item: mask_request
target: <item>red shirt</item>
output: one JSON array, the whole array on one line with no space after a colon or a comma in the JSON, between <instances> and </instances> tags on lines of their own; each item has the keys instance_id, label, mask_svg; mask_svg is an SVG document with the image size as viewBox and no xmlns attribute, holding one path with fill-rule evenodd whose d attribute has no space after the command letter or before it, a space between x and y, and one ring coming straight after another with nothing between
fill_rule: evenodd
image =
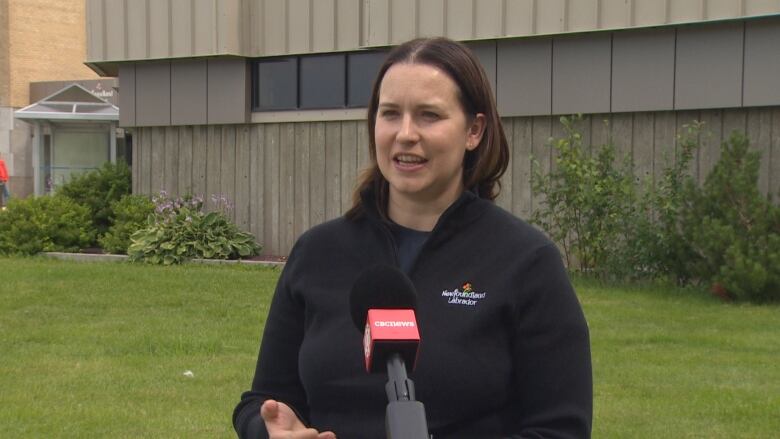
<instances>
[{"instance_id":1,"label":"red shirt","mask_svg":"<svg viewBox=\"0 0 780 439\"><path fill-rule=\"evenodd\" d=\"M0 182L7 182L8 180L8 175L6 167L4 160L0 159Z\"/></svg>"}]
</instances>

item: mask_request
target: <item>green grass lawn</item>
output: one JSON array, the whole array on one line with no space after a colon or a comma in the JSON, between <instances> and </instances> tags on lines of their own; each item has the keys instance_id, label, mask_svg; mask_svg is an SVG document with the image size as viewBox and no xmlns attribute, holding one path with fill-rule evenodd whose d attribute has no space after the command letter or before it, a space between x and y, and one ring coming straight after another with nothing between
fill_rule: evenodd
<instances>
[{"instance_id":1,"label":"green grass lawn","mask_svg":"<svg viewBox=\"0 0 780 439\"><path fill-rule=\"evenodd\" d=\"M279 271L257 267L192 265L168 268L117 263L78 263L39 259L0 259L0 438L180 438L233 438L230 416L240 394L250 383L265 314ZM591 328L595 391L594 438L660 437L745 438L775 437L780 429L780 306L725 305L703 294L651 287L610 287L587 281L575 282Z\"/></svg>"}]
</instances>

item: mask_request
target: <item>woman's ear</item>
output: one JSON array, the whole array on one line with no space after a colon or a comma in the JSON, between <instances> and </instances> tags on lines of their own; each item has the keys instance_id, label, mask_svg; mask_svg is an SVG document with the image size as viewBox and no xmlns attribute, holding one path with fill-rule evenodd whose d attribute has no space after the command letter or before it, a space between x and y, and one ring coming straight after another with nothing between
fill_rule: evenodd
<instances>
[{"instance_id":1,"label":"woman's ear","mask_svg":"<svg viewBox=\"0 0 780 439\"><path fill-rule=\"evenodd\" d=\"M477 113L473 118L470 125L468 129L467 135L466 148L468 151L472 151L477 148L481 141L484 134L485 129L486 125L486 119L484 113Z\"/></svg>"}]
</instances>

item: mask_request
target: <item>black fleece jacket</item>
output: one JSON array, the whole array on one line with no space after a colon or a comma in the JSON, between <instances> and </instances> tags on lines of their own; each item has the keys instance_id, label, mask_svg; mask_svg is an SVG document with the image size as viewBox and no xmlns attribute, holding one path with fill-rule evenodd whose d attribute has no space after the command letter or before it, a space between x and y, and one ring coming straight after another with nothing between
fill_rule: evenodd
<instances>
[{"instance_id":1,"label":"black fleece jacket","mask_svg":"<svg viewBox=\"0 0 780 439\"><path fill-rule=\"evenodd\" d=\"M489 202L466 191L440 218L409 272L418 294L417 318L422 340L416 369L410 376L415 382L418 400L424 403L430 431L434 438L590 438L592 411L592 382L588 327L555 246L537 230ZM244 392L232 418L240 439L268 437L259 412L262 402L270 397L286 403L298 412L303 422L321 431L333 430L340 439L384 438L385 390L386 376L367 374L363 368L362 336L350 319L349 292L359 273L377 263L398 265L396 248L388 225L378 215L371 200L364 200L365 212L357 219L340 218L312 228L296 242L278 284L267 321L251 391Z\"/></svg>"}]
</instances>

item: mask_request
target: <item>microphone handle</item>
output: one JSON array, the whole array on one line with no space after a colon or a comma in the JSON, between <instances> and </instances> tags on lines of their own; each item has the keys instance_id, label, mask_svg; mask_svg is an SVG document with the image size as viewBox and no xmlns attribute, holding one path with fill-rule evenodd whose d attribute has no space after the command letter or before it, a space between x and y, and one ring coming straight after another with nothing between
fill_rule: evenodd
<instances>
[{"instance_id":1,"label":"microphone handle","mask_svg":"<svg viewBox=\"0 0 780 439\"><path fill-rule=\"evenodd\" d=\"M387 439L430 439L424 407L422 403L415 400L413 381L408 378L404 361L398 353L394 353L389 356L387 363L388 379L386 390L389 402L386 411L385 425Z\"/></svg>"},{"instance_id":2,"label":"microphone handle","mask_svg":"<svg viewBox=\"0 0 780 439\"><path fill-rule=\"evenodd\" d=\"M415 401L415 395L414 384L412 380L408 378L406 367L403 359L399 353L393 353L388 356L387 363L388 381L386 385L386 392L388 397L388 401Z\"/></svg>"},{"instance_id":3,"label":"microphone handle","mask_svg":"<svg viewBox=\"0 0 780 439\"><path fill-rule=\"evenodd\" d=\"M422 403L418 401L392 401L387 405L385 422L386 434L386 439L430 439L424 407Z\"/></svg>"}]
</instances>

